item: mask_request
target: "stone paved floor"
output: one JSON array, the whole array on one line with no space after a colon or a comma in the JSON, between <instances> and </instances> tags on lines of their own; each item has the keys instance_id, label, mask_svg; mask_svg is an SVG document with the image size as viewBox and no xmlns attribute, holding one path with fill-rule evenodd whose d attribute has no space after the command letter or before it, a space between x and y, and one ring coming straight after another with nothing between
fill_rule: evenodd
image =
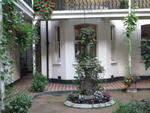
<instances>
[{"instance_id":1,"label":"stone paved floor","mask_svg":"<svg viewBox=\"0 0 150 113\"><path fill-rule=\"evenodd\" d=\"M32 107L29 112L32 113L112 113L112 111L116 109L119 102L123 102L123 103L132 101L133 103L136 100L149 99L150 91L148 90L141 90L143 91L139 91L136 93L128 93L121 91L110 91L110 93L112 97L116 102L116 103L118 103L113 106L104 108L90 109L84 109L72 108L68 107L63 104L66 99L68 95L68 94L54 95L46 95L40 96L34 99L33 102Z\"/></svg>"}]
</instances>

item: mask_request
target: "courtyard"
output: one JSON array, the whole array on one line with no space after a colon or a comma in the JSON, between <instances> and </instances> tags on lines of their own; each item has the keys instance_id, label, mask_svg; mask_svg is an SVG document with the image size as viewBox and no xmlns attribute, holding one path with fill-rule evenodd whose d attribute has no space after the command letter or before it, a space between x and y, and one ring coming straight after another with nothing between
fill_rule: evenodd
<instances>
[{"instance_id":1,"label":"courtyard","mask_svg":"<svg viewBox=\"0 0 150 113\"><path fill-rule=\"evenodd\" d=\"M150 113L150 30L150 0L0 0L0 100L0 109L1 113Z\"/></svg>"},{"instance_id":2,"label":"courtyard","mask_svg":"<svg viewBox=\"0 0 150 113\"><path fill-rule=\"evenodd\" d=\"M59 94L58 93L51 95L46 95L40 96L34 99L33 101L33 105L31 109L30 110L31 113L112 113L112 111L116 109L118 103L119 104L121 101L122 103L133 102L138 100L147 99L145 100L149 99L150 92L149 90L145 90L143 91L139 91L136 93L128 93L120 91L110 91L112 97L117 103L113 106L105 108L91 109L84 109L70 108L66 106L63 104L66 99L67 95L68 95L67 93Z\"/></svg>"}]
</instances>

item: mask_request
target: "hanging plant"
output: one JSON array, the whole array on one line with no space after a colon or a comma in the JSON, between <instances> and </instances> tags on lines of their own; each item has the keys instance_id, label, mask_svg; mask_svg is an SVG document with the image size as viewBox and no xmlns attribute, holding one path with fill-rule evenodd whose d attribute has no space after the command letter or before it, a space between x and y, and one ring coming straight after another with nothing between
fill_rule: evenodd
<instances>
[{"instance_id":1,"label":"hanging plant","mask_svg":"<svg viewBox=\"0 0 150 113\"><path fill-rule=\"evenodd\" d=\"M42 18L47 20L50 19L51 16L54 9L55 9L56 5L56 3L54 1L50 0L35 0L34 5L34 9L36 13L34 14L40 16L41 18L42 16Z\"/></svg>"}]
</instances>

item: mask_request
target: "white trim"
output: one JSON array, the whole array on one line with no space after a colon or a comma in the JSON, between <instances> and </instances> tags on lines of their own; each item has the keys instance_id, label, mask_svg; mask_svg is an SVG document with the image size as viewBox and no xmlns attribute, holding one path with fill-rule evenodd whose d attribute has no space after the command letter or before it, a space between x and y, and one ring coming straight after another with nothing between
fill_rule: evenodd
<instances>
[{"instance_id":1,"label":"white trim","mask_svg":"<svg viewBox=\"0 0 150 113\"><path fill-rule=\"evenodd\" d=\"M99 10L84 10L86 11L82 10L69 10L57 11L53 11L51 18L52 19L68 19L83 18L120 18L120 17L122 18L128 15L128 9L103 9L103 10L101 9ZM150 8L145 8L147 9L136 9L137 15L137 16L142 17L150 17Z\"/></svg>"},{"instance_id":2,"label":"white trim","mask_svg":"<svg viewBox=\"0 0 150 113\"><path fill-rule=\"evenodd\" d=\"M33 19L34 17L33 18L34 10L30 7L29 6L29 5L22 0L17 1L19 2L14 2L15 5L25 13L31 18Z\"/></svg>"}]
</instances>

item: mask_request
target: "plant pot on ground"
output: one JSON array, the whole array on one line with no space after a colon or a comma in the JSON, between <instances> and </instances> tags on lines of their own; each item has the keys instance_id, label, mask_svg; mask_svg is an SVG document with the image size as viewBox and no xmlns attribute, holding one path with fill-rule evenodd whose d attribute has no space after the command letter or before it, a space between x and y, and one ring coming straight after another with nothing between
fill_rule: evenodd
<instances>
[{"instance_id":1,"label":"plant pot on ground","mask_svg":"<svg viewBox=\"0 0 150 113\"><path fill-rule=\"evenodd\" d=\"M140 78L141 77L137 76L133 75L135 76L129 76L125 78L123 82L124 84L124 89L128 92L137 92L137 87L136 86L137 82L141 81L140 80Z\"/></svg>"}]
</instances>

